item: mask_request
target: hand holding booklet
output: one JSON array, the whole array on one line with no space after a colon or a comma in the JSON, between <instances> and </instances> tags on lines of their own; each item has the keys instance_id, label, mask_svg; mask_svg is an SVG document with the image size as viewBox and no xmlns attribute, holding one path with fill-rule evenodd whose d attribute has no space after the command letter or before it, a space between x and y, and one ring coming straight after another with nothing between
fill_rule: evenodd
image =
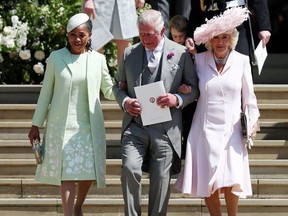
<instances>
[{"instance_id":1,"label":"hand holding booklet","mask_svg":"<svg viewBox=\"0 0 288 216\"><path fill-rule=\"evenodd\" d=\"M159 96L166 93L165 90L164 86L163 81L160 81L141 86L134 87L137 100L138 100L141 105L141 117L143 125L144 126L153 124L160 123L172 120L170 109L169 107L165 108L161 108L161 107L157 105L156 101Z\"/></svg>"}]
</instances>

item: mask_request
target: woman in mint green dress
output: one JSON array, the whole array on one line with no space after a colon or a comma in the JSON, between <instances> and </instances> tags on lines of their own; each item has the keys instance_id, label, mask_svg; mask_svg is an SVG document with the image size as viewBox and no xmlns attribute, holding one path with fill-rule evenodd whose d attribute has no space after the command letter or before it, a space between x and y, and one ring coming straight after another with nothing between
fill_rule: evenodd
<instances>
[{"instance_id":1,"label":"woman in mint green dress","mask_svg":"<svg viewBox=\"0 0 288 216\"><path fill-rule=\"evenodd\" d=\"M103 115L100 104L100 90L106 99L114 99L112 88L113 83L108 71L105 57L97 52L92 50L90 36L91 36L92 24L88 16L83 13L79 13L70 18L67 25L67 30L69 43L67 47L52 52L49 57L42 87L32 122L32 126L28 136L32 145L34 139L40 139L39 131L38 127L42 127L45 121L45 130L43 138L43 146L45 153L45 157L43 163L37 166L35 178L38 182L60 186L64 216L82 216L82 206L89 191L95 180L98 187L105 187L106 147L105 131ZM75 205L74 203L77 190L77 197ZM78 186L78 191L76 188L76 182Z\"/></svg>"}]
</instances>

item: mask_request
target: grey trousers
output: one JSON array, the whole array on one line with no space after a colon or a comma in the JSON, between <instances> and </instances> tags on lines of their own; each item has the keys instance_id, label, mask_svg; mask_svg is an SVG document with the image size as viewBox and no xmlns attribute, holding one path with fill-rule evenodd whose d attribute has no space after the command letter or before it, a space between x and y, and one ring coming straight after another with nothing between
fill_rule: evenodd
<instances>
[{"instance_id":1,"label":"grey trousers","mask_svg":"<svg viewBox=\"0 0 288 216\"><path fill-rule=\"evenodd\" d=\"M166 215L170 194L170 183L171 175L170 171L173 159L173 147L162 125L163 124L156 124L152 126L143 126L135 122L131 122L123 135L122 142L122 161L123 165L121 178L123 194L125 203L125 215L130 216L141 216L141 183L142 171L141 169L145 156L149 155L149 180L150 178L148 215L153 216Z\"/></svg>"}]
</instances>

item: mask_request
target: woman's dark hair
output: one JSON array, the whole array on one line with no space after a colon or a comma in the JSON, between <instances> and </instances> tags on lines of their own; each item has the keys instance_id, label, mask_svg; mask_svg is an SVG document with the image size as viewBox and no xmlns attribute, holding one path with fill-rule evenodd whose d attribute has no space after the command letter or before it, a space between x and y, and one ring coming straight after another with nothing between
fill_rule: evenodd
<instances>
[{"instance_id":1,"label":"woman's dark hair","mask_svg":"<svg viewBox=\"0 0 288 216\"><path fill-rule=\"evenodd\" d=\"M90 19L88 20L84 23L87 27L90 33L91 32L92 32L93 25L91 20ZM91 38L90 38L87 43L86 46L87 52L88 50L92 51L93 49L91 45Z\"/></svg>"}]
</instances>

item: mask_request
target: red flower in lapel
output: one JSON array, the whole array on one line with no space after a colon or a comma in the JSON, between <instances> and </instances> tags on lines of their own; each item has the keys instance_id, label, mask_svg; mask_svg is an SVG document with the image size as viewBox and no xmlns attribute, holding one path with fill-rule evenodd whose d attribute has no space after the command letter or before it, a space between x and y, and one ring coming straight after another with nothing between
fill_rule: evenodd
<instances>
[{"instance_id":1,"label":"red flower in lapel","mask_svg":"<svg viewBox=\"0 0 288 216\"><path fill-rule=\"evenodd\" d=\"M171 52L167 54L167 60L169 60L175 55L173 54L175 53Z\"/></svg>"}]
</instances>

